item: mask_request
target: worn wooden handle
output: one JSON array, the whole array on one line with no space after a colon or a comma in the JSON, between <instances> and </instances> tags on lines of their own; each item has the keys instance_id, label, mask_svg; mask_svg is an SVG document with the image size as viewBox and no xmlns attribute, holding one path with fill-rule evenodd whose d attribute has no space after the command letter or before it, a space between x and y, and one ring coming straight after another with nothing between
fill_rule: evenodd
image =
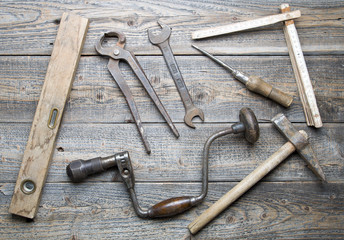
<instances>
[{"instance_id":1,"label":"worn wooden handle","mask_svg":"<svg viewBox=\"0 0 344 240\"><path fill-rule=\"evenodd\" d=\"M63 114L77 69L82 50L86 36L89 20L71 13L63 13L61 19L53 49L47 70L39 101L36 110L27 144L24 153L22 161L9 210L10 213L32 219L34 218L37 212L48 172L49 166L53 157L55 146L55 142L60 127Z\"/></svg>"},{"instance_id":2,"label":"worn wooden handle","mask_svg":"<svg viewBox=\"0 0 344 240\"><path fill-rule=\"evenodd\" d=\"M177 197L168 199L161 202L153 206L148 209L148 216L152 218L167 217L176 215L183 212L187 210L193 206L192 201L191 201L193 197L185 196L181 197Z\"/></svg>"},{"instance_id":3,"label":"worn wooden handle","mask_svg":"<svg viewBox=\"0 0 344 240\"><path fill-rule=\"evenodd\" d=\"M285 107L289 107L293 101L293 97L287 94L280 90L273 87L273 86L266 82L264 80L257 76L250 76L246 84L246 87L251 91L255 92L264 96L280 104Z\"/></svg>"},{"instance_id":4,"label":"worn wooden handle","mask_svg":"<svg viewBox=\"0 0 344 240\"><path fill-rule=\"evenodd\" d=\"M296 150L294 146L291 142L287 142L276 152L266 160L252 172L233 188L223 196L215 203L191 223L187 226L192 234L195 234L231 204L235 201L273 169L285 159L293 152Z\"/></svg>"}]
</instances>

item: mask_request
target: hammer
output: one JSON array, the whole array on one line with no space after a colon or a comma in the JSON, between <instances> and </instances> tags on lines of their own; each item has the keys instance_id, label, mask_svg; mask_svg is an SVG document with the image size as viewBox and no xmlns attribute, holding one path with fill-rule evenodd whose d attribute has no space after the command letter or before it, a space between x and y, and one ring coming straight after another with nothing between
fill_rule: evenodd
<instances>
[{"instance_id":1,"label":"hammer","mask_svg":"<svg viewBox=\"0 0 344 240\"><path fill-rule=\"evenodd\" d=\"M288 142L286 143L252 172L233 188L223 196L215 203L191 223L188 226L191 233L195 234L231 204L247 191L291 154L296 150L307 163L309 167L322 181L326 182L325 176L321 168L317 159L314 154L313 150L309 144L307 134L304 130L297 131L288 119L284 115L280 113L271 120L277 129L281 132L283 136L287 138Z\"/></svg>"}]
</instances>

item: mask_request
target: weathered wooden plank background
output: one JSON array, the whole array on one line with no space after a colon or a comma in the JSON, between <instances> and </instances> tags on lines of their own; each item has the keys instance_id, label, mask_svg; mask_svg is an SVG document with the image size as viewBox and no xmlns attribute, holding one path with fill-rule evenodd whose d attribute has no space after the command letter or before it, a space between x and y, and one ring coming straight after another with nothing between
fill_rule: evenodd
<instances>
[{"instance_id":1,"label":"weathered wooden plank background","mask_svg":"<svg viewBox=\"0 0 344 240\"><path fill-rule=\"evenodd\" d=\"M292 10L301 9L302 17L295 21L324 124L322 129L310 128L306 125L282 30L281 24L250 31L192 42L190 32L226 22L232 23L278 13L281 1L269 0L263 4L252 0L242 1L110 1L5 1L0 1L0 218L0 239L37 239L41 238L78 239L106 238L111 239L199 239L326 238L335 239L344 238L344 113L344 57L344 1L304 1L290 2ZM80 63L67 106L37 217L31 222L9 214L8 209L17 175L42 86L61 15L66 10L91 19L91 23ZM135 215L128 194L115 170L92 177L82 184L71 184L64 170L69 161L107 155L124 150L130 151L136 176L139 202L146 207L166 198L182 195L198 195L201 185L201 161L203 145L208 136L238 120L238 111L243 107L252 107L260 121L261 137L255 145L248 144L240 135L223 137L213 143L210 153L209 177L210 181L208 196L202 204L177 217L160 220L142 220ZM298 128L306 130L329 182L325 185L319 182L298 155L294 154L195 236L190 236L186 227L198 215L242 179L284 143L284 139L268 121L279 112L285 113ZM122 94L106 69L107 59L97 56L94 45L101 33L117 28L127 35L127 48L135 53L182 136L176 140L127 65L121 64L123 72L133 92L152 147L152 155L146 154ZM145 29L156 26L159 19L172 26L171 44L193 100L205 113L205 124L196 119L196 131L183 124L184 109L159 49L149 43ZM286 109L247 90L224 70L190 47L195 44L216 54L234 67L251 74L258 75L294 96L294 102L290 108Z\"/></svg>"}]
</instances>

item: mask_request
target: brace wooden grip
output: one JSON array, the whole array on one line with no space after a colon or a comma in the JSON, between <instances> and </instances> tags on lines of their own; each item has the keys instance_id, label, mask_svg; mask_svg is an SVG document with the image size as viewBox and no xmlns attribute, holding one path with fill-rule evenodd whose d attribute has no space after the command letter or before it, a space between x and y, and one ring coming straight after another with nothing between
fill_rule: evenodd
<instances>
[{"instance_id":1,"label":"brace wooden grip","mask_svg":"<svg viewBox=\"0 0 344 240\"><path fill-rule=\"evenodd\" d=\"M192 202L193 197L185 196L181 197L177 197L168 199L156 204L148 209L148 216L152 218L167 217L173 216L183 212L187 210L193 206L193 200Z\"/></svg>"},{"instance_id":2,"label":"brace wooden grip","mask_svg":"<svg viewBox=\"0 0 344 240\"><path fill-rule=\"evenodd\" d=\"M264 96L280 104L285 107L289 107L293 101L293 97L285 93L278 89L274 88L274 87L257 76L250 76L246 84L246 87L251 91L255 92Z\"/></svg>"}]
</instances>

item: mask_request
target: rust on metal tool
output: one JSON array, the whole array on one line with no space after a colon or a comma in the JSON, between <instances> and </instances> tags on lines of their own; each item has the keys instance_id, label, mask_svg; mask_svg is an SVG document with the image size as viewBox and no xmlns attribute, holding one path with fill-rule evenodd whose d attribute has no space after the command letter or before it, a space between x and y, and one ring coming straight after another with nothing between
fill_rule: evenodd
<instances>
[{"instance_id":1,"label":"rust on metal tool","mask_svg":"<svg viewBox=\"0 0 344 240\"><path fill-rule=\"evenodd\" d=\"M126 38L122 32L118 31L111 31L103 34L97 43L95 47L96 51L101 55L109 57L108 69L115 80L117 84L121 90L126 100L135 122L143 142L145 148L147 153L150 154L151 150L146 134L144 130L140 116L131 91L128 85L124 79L121 73L119 66L119 61L123 60L129 64L133 71L140 81L146 91L159 111L166 121L175 136L178 138L179 134L171 119L156 93L153 87L148 79L145 74L141 66L133 53L129 51L124 49ZM117 37L118 40L115 46L105 47L101 45L106 37Z\"/></svg>"},{"instance_id":2,"label":"rust on metal tool","mask_svg":"<svg viewBox=\"0 0 344 240\"><path fill-rule=\"evenodd\" d=\"M200 203L206 197L208 189L208 159L210 146L214 140L222 136L233 133L235 134L244 133L245 138L251 143L253 143L258 140L259 134L259 128L257 120L252 110L248 108L242 108L239 115L240 122L233 124L230 128L217 132L209 137L204 146L202 164L202 191L197 197L187 196L175 197L162 201L147 209L142 209L139 204L136 194L135 187L135 179L130 157L128 152L117 153L115 155L104 158L97 158L84 161L85 160L76 160L71 162L67 167L67 174L73 182L79 182L86 178L87 176L98 172L102 172L109 168L116 166L118 168L120 175L128 190L133 203L134 210L139 217L146 218L157 218L174 216L183 212Z\"/></svg>"},{"instance_id":3,"label":"rust on metal tool","mask_svg":"<svg viewBox=\"0 0 344 240\"><path fill-rule=\"evenodd\" d=\"M161 23L163 22L157 21L161 28L161 32L158 34L153 34L153 29L148 29L148 36L151 43L158 46L162 52L163 56L168 67L170 73L174 81L185 108L185 112L184 121L186 125L192 128L196 128L192 122L193 117L199 117L204 122L204 115L203 111L194 105L180 70L169 43L169 41L172 29L168 25Z\"/></svg>"},{"instance_id":4,"label":"rust on metal tool","mask_svg":"<svg viewBox=\"0 0 344 240\"><path fill-rule=\"evenodd\" d=\"M191 233L194 234L200 230L240 197L282 162L291 154L295 151L298 151L305 160L310 164L313 171L321 180L325 181L325 177L314 155L314 151L309 151L310 147L308 141L307 133L303 130L297 131L283 114L277 114L272 120L275 125L280 131L289 141L286 143L272 155L262 163L254 170L210 207L192 222L188 226Z\"/></svg>"},{"instance_id":5,"label":"rust on metal tool","mask_svg":"<svg viewBox=\"0 0 344 240\"><path fill-rule=\"evenodd\" d=\"M304 138L295 128L290 121L286 118L284 114L277 114L272 120L273 123L283 136L294 145L296 149L301 156L307 163L308 167L313 171L315 175L321 179L322 181L326 181L326 179L322 169L316 156L314 152L307 139Z\"/></svg>"}]
</instances>

